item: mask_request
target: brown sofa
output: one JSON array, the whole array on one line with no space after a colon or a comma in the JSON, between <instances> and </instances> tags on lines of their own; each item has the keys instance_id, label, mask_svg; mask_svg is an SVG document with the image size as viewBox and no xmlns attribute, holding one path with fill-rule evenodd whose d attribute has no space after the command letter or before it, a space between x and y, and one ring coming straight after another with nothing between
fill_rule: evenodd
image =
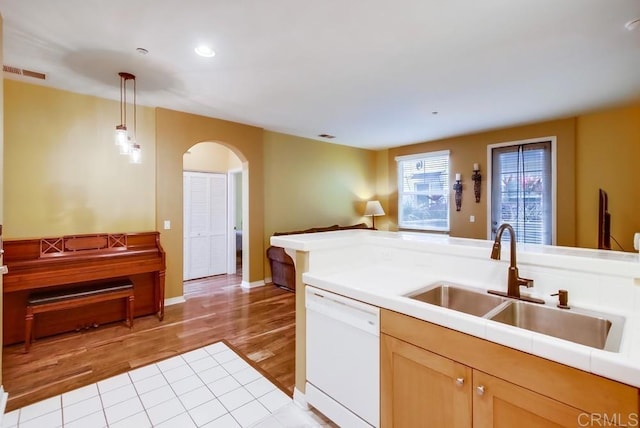
<instances>
[{"instance_id":1,"label":"brown sofa","mask_svg":"<svg viewBox=\"0 0 640 428\"><path fill-rule=\"evenodd\" d=\"M289 291L295 292L295 278L296 274L293 260L285 251L282 247L270 246L266 251L271 270L273 284ZM365 222L350 226L344 226L334 225L327 227L313 228L305 230L286 232L276 232L273 236L308 233L312 233L341 230L356 229L370 229Z\"/></svg>"}]
</instances>

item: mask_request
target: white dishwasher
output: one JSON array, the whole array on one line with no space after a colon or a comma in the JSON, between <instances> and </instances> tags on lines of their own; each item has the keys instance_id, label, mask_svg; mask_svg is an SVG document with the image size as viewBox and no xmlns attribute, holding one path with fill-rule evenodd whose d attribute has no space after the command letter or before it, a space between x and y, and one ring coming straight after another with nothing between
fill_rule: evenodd
<instances>
[{"instance_id":1,"label":"white dishwasher","mask_svg":"<svg viewBox=\"0 0 640 428\"><path fill-rule=\"evenodd\" d=\"M342 427L379 427L379 308L306 285L306 390L305 394L307 402Z\"/></svg>"}]
</instances>

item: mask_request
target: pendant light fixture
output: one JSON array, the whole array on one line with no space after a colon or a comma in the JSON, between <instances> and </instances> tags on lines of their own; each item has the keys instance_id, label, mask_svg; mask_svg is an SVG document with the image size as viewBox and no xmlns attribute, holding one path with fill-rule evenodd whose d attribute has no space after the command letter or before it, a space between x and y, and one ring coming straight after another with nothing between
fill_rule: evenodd
<instances>
[{"instance_id":1,"label":"pendant light fixture","mask_svg":"<svg viewBox=\"0 0 640 428\"><path fill-rule=\"evenodd\" d=\"M136 84L136 77L132 73L120 72L120 124L116 126L115 135L115 142L119 149L119 154L129 155L129 162L138 164L141 163L141 148L136 139L137 123ZM133 81L133 134L130 134L127 127L127 81Z\"/></svg>"}]
</instances>

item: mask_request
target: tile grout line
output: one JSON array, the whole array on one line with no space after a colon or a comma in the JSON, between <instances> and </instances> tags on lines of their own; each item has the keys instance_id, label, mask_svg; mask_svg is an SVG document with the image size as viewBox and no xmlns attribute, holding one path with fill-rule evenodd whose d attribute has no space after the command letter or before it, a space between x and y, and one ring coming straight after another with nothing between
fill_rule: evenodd
<instances>
[{"instance_id":1,"label":"tile grout line","mask_svg":"<svg viewBox=\"0 0 640 428\"><path fill-rule=\"evenodd\" d=\"M102 394L98 386L98 385L97 381L95 384L99 399L100 400L102 416L103 416L105 423L105 427L107 427L109 426L108 421L106 415L105 406L102 398ZM64 424L63 427L64 428Z\"/></svg>"},{"instance_id":2,"label":"tile grout line","mask_svg":"<svg viewBox=\"0 0 640 428\"><path fill-rule=\"evenodd\" d=\"M199 426L197 424L184 404L180 399L180 395L175 391L171 383L166 377L164 371L158 366L160 373L167 383L169 387L173 392L180 403L184 408L187 415L191 420L195 426ZM179 357L193 370L189 364L182 356L180 353ZM164 423L180 415L180 414L173 416L165 421L160 423ZM145 410L146 412L146 406L142 403ZM151 423L153 424L150 417L148 416ZM194 372L197 377L197 374L194 370Z\"/></svg>"},{"instance_id":3,"label":"tile grout line","mask_svg":"<svg viewBox=\"0 0 640 428\"><path fill-rule=\"evenodd\" d=\"M220 397L215 394L209 387L207 383L201 378L199 373L196 373L196 375L216 398L222 407L226 410L226 414L227 414L240 426L242 426L227 407L220 399ZM229 373L227 369L215 358L215 354L211 354L204 346L203 348L207 354L215 360L221 368L223 370L227 373L227 375L232 377L231 373ZM225 349L230 351L237 355L237 354L230 349L227 345L222 342L216 342L224 345ZM217 420L225 415L220 415L219 417L214 419L213 421ZM224 351L222 351L215 353L218 354ZM213 422L210 421L206 423ZM216 380L223 379L221 378Z\"/></svg>"},{"instance_id":4,"label":"tile grout line","mask_svg":"<svg viewBox=\"0 0 640 428\"><path fill-rule=\"evenodd\" d=\"M65 423L64 416L64 409L63 405L62 394L60 394L60 407L61 425L59 426L64 427Z\"/></svg>"},{"instance_id":5,"label":"tile grout line","mask_svg":"<svg viewBox=\"0 0 640 428\"><path fill-rule=\"evenodd\" d=\"M147 409L142 400L139 393L135 383L133 379L130 374L132 370L128 370L130 371L126 372L129 379L135 392L136 392L136 396L138 399L148 420L152 427L153 427L153 423L147 411ZM154 367L155 365L161 373L162 375L162 371L157 367L157 363L153 363ZM107 426L109 426L108 420L107 422ZM105 417L106 419L106 414Z\"/></svg>"},{"instance_id":6,"label":"tile grout line","mask_svg":"<svg viewBox=\"0 0 640 428\"><path fill-rule=\"evenodd\" d=\"M240 385L240 387L221 395L225 395L238 389L243 389L253 398L248 402L243 404L232 410L228 409L215 393L211 391L225 409L238 425L243 426L232 413L232 411L236 410L254 401L255 401L271 415L273 413L257 399L250 391L246 389L245 384L241 383L233 374L228 371L226 367L215 358L214 354L210 354L209 351L205 351L217 361L221 367L228 375L230 377ZM249 363L234 349L229 346L223 341L221 341L225 348L236 356L232 359L239 359L244 362L250 367L254 367ZM264 378L268 380L262 373L258 372L261 378ZM209 386L205 382L205 386L210 390ZM223 351L216 353L218 354ZM218 419L224 415L217 418ZM230 360L226 362L232 361Z\"/></svg>"}]
</instances>

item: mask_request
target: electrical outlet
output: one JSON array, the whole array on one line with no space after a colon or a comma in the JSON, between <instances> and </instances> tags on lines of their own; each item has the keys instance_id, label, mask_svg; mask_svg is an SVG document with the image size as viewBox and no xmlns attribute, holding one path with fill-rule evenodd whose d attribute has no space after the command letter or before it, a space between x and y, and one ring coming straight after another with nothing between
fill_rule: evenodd
<instances>
[{"instance_id":1,"label":"electrical outlet","mask_svg":"<svg viewBox=\"0 0 640 428\"><path fill-rule=\"evenodd\" d=\"M475 216L473 215L471 215L469 219L470 222L473 223L475 222Z\"/></svg>"},{"instance_id":2,"label":"electrical outlet","mask_svg":"<svg viewBox=\"0 0 640 428\"><path fill-rule=\"evenodd\" d=\"M164 223L164 229L166 230L170 230L171 228L171 224L170 220L165 220Z\"/></svg>"}]
</instances>

